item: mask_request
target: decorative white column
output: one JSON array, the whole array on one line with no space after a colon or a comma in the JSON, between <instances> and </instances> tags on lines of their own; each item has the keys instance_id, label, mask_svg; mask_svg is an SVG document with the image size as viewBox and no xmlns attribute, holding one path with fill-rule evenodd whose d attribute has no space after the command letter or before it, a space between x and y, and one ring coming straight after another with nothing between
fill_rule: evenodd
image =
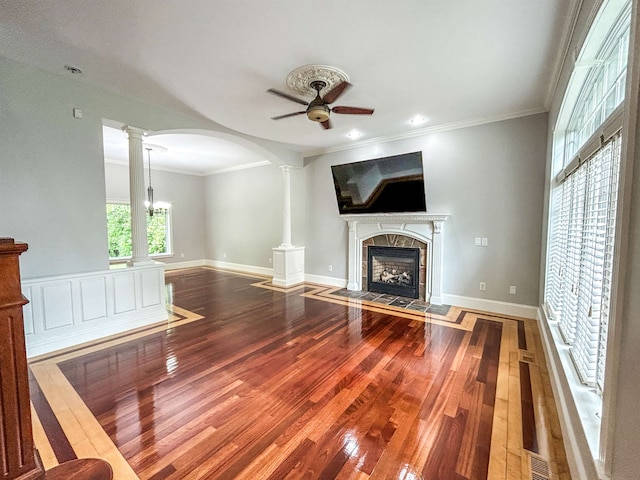
<instances>
[{"instance_id":1,"label":"decorative white column","mask_svg":"<svg viewBox=\"0 0 640 480\"><path fill-rule=\"evenodd\" d=\"M283 219L282 242L280 247L285 248L292 247L291 238L291 209L290 176L290 171L292 167L289 165L281 165L280 167L282 171L283 177Z\"/></svg>"},{"instance_id":2,"label":"decorative white column","mask_svg":"<svg viewBox=\"0 0 640 480\"><path fill-rule=\"evenodd\" d=\"M304 282L304 247L296 247L292 244L291 227L291 195L290 172L292 167L288 165L280 165L283 176L283 213L282 242L280 246L273 249L273 263L274 275L272 280L272 284L278 286L285 287Z\"/></svg>"},{"instance_id":3,"label":"decorative white column","mask_svg":"<svg viewBox=\"0 0 640 480\"><path fill-rule=\"evenodd\" d=\"M145 201L144 168L143 157L143 148L142 135L145 131L136 127L127 126L122 129L128 134L129 146L129 168L131 223L132 249L132 257L129 263L131 265L141 265L152 263L148 249L148 244Z\"/></svg>"}]
</instances>

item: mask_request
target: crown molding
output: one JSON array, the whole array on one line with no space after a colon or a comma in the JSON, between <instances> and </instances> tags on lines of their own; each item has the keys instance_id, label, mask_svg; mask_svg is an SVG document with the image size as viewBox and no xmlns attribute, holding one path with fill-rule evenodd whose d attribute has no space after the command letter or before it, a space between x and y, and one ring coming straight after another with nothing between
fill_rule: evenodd
<instances>
[{"instance_id":1,"label":"crown molding","mask_svg":"<svg viewBox=\"0 0 640 480\"><path fill-rule=\"evenodd\" d=\"M224 168L210 171L201 175L206 176L213 175L223 173L248 169L268 165L272 165L272 162L265 160L264 161L260 161L248 164L241 165Z\"/></svg>"},{"instance_id":2,"label":"crown molding","mask_svg":"<svg viewBox=\"0 0 640 480\"><path fill-rule=\"evenodd\" d=\"M196 176L204 176L205 174L198 172L187 170L176 169L158 166L153 166L152 171L165 171L165 172L181 174ZM124 166L128 167L130 162L121 160L110 158L105 157L104 162L110 164Z\"/></svg>"},{"instance_id":3,"label":"crown molding","mask_svg":"<svg viewBox=\"0 0 640 480\"><path fill-rule=\"evenodd\" d=\"M309 157L319 155L354 149L377 144L424 136L430 134L439 133L488 124L548 112L545 107L538 107L513 113L451 123L417 129L386 136L382 136L342 145L306 152L302 152L304 157Z\"/></svg>"},{"instance_id":4,"label":"crown molding","mask_svg":"<svg viewBox=\"0 0 640 480\"><path fill-rule=\"evenodd\" d=\"M272 163L266 160L248 164L224 168L205 172L201 172L189 170L184 170L164 167L154 166L151 171L165 171L165 172L197 176L207 176L234 171L242 170L267 165L271 165ZM128 167L129 162L110 158L105 158L104 162L110 164L124 166Z\"/></svg>"}]
</instances>

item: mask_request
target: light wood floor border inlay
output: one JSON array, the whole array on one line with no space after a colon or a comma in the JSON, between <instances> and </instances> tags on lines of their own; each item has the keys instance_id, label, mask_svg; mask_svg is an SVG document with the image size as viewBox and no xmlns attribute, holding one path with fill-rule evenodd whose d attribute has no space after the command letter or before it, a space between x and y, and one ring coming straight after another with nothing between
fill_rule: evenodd
<instances>
[{"instance_id":1,"label":"light wood floor border inlay","mask_svg":"<svg viewBox=\"0 0 640 480\"><path fill-rule=\"evenodd\" d=\"M399 478L422 479L422 472L414 466L423 465L426 472L442 448L441 461L446 459L447 449L440 442L444 434L464 453L452 468L463 478L523 480L532 478L532 461L547 461L553 479L569 480L560 428L536 321L450 307L447 315L417 312L336 295L337 288L305 283L289 288L274 287L263 276L242 274L207 267L167 272L168 280L187 274L198 276L198 271L208 270L229 276L260 280L247 285L287 296L291 295L345 307L350 327L362 328L364 312L389 315L425 325L425 329L444 327L459 332L457 348L449 354L447 374L441 378L442 388L450 392L447 398L436 396L429 412L419 418L398 403L390 420L396 429L374 466L354 462L356 457L336 455L324 469L324 477L333 470L336 478L373 479ZM130 457L127 448L119 449L61 370L59 364L172 330L208 318L200 308L190 310L170 305L170 321L30 360L31 372L77 456L102 458L110 462L118 479L222 478L269 479L299 478L305 468L316 469L313 463L300 463L306 451L311 451L326 440L324 433L345 421L344 413L353 407L354 398L368 399L372 379L387 375L391 359L404 348L399 344L356 381L336 394L332 393L333 383L375 354L387 337L379 336L333 374L335 381L327 377L309 397L314 415L295 428L292 435L284 434L292 428L283 423L281 440L257 442L265 447L252 458L255 448L241 451L244 434L216 450L217 461L229 468L224 475L207 459L211 446L217 443L218 427L199 428L205 417L194 419L193 428L198 432L171 454L158 458L151 456ZM492 370L484 359L488 351L483 331L490 332L493 324L500 331L495 356L495 379L487 378L485 401L494 402L488 424L479 423L469 431L464 429L466 412L454 406L469 394L465 378L466 369L476 361L480 376ZM271 344L262 342L177 383L175 388L186 389L232 367L236 369L247 356L271 351ZM229 379L227 386L219 390L219 412L239 406L250 385L240 380ZM32 405L35 441L46 468L51 468L58 460L37 412ZM317 356L333 335L336 327L329 323L325 329L310 337L313 343L306 346L284 343L299 352L298 357ZM475 476L483 467L468 461L478 447L473 440L485 428L491 429L485 477ZM532 428L537 440L537 453L524 449L522 432ZM523 425L523 394L529 388L532 396L530 424ZM244 468L234 467L231 458L248 458ZM529 385L522 386L523 367L527 369ZM166 436L153 441L175 442L178 437ZM419 358L429 346L425 344L413 353ZM469 410L471 416L482 418L482 410ZM403 438L417 439L409 450ZM194 454L185 460L181 455L185 448ZM199 455L202 463L195 468L192 463ZM184 467L190 472L187 476L179 476ZM434 422L436 418L449 418L444 423ZM398 471L396 462L403 462L404 468ZM220 414L209 410L212 419ZM288 381L286 377L281 380L283 387ZM475 328L479 321L483 330Z\"/></svg>"}]
</instances>

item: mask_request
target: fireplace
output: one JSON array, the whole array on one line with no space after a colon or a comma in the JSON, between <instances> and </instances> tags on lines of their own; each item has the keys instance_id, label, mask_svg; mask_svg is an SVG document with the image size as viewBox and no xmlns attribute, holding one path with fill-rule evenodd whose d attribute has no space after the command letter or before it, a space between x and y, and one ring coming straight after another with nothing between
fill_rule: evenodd
<instances>
[{"instance_id":1,"label":"fireplace","mask_svg":"<svg viewBox=\"0 0 640 480\"><path fill-rule=\"evenodd\" d=\"M368 255L363 252L373 237L384 235L400 235L415 239L424 244L421 275L419 290L419 298L435 305L442 305L443 253L443 225L450 215L443 214L439 215L414 213L391 214L367 215L362 214L346 215L340 216L348 223L349 233L348 264L348 274L347 289L358 291L365 289L368 276L366 272ZM410 245L393 243L385 246L414 247L417 245Z\"/></svg>"},{"instance_id":2,"label":"fireplace","mask_svg":"<svg viewBox=\"0 0 640 480\"><path fill-rule=\"evenodd\" d=\"M367 291L376 292L412 298L419 298L420 258L420 248L387 247L368 246Z\"/></svg>"}]
</instances>

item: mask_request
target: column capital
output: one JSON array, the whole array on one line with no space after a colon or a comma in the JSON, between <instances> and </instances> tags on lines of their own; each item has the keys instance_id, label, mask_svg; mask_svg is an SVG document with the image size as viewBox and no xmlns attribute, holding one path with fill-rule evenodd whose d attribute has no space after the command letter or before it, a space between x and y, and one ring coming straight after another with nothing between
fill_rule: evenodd
<instances>
[{"instance_id":1,"label":"column capital","mask_svg":"<svg viewBox=\"0 0 640 480\"><path fill-rule=\"evenodd\" d=\"M287 164L282 164L278 167L284 172L288 172L295 167L292 166Z\"/></svg>"},{"instance_id":2,"label":"column capital","mask_svg":"<svg viewBox=\"0 0 640 480\"><path fill-rule=\"evenodd\" d=\"M122 131L128 133L130 137L132 136L136 136L141 138L146 132L147 134L147 130L137 127L129 125L126 125L122 127Z\"/></svg>"}]
</instances>

